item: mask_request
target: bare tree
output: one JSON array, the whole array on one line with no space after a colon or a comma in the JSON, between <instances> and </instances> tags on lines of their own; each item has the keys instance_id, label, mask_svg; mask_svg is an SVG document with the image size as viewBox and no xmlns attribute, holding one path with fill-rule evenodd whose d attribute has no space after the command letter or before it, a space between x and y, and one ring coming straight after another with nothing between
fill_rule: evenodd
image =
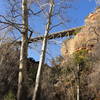
<instances>
[{"instance_id":1,"label":"bare tree","mask_svg":"<svg viewBox=\"0 0 100 100\"><path fill-rule=\"evenodd\" d=\"M28 47L28 42L31 38L33 32L34 33L33 29L32 31L28 22L28 18L35 16L41 13L42 17L45 16L44 18L44 22L47 23L46 26L44 38L43 43L42 52L41 54L39 68L38 73L37 75L38 79L36 79L37 86L34 88L36 88L34 93L34 98L36 98L36 94L38 89L39 79L40 78L41 66L43 65L45 58L46 49L47 43L47 36L50 31L55 28L59 26L67 24L66 23L67 19L65 19L66 15L64 11L66 11L65 9L70 7L70 5L67 5L66 1L67 2L72 0L65 0L61 1L49 0L41 1L43 0L30 0L32 1L31 4L36 5L34 4L38 5L38 9L39 9L37 12L33 10L36 8L30 9L32 8L28 7L28 0L22 0L22 3L20 3L19 4L20 0L8 0L11 8L10 10L11 14L11 17L9 13L9 17L4 16L0 15L1 19L0 18L0 23L4 25L3 29L7 28L9 25L11 28L11 30L17 29L17 32L19 32L22 38L20 52L20 60L19 71L18 86L17 99L20 100L22 87L22 82L26 80L27 79L26 68L26 62ZM51 20L53 19L53 20L57 19L60 20L55 23ZM22 7L20 7L21 5L22 4ZM19 22L22 21L22 23ZM31 32L30 33L30 34L27 33ZM41 4L42 2L42 6ZM46 19L47 17L47 21ZM17 5L18 4L20 5ZM45 27L45 24L44 25ZM16 31L15 32L16 34ZM54 19L53 18L54 17Z\"/></svg>"},{"instance_id":2,"label":"bare tree","mask_svg":"<svg viewBox=\"0 0 100 100\"><path fill-rule=\"evenodd\" d=\"M35 86L33 94L33 96L32 100L36 100L36 98L37 94L40 81L40 79L41 69L44 63L45 59L46 52L47 46L47 38L50 31L55 28L61 25L64 25L64 20L66 23L66 20L64 18L64 13L62 9L65 9L69 7L70 6L66 5L66 1L69 2L66 0L65 0L61 2L60 1L61 5L56 1L54 0L49 0L51 1L46 0L48 1L43 5L42 6L39 4L40 2L37 3L40 5L40 9L41 8L46 5L48 5L49 6L50 4L49 12L48 10L43 12L43 13L46 17L48 21L47 22L45 30L45 35L44 33L42 48L40 58L40 60L37 73L36 77ZM60 19L59 20L59 22L55 24L56 23L53 23L52 19L54 18L52 17ZM56 6L58 9L59 10L56 10ZM65 2L65 6L64 4Z\"/></svg>"},{"instance_id":3,"label":"bare tree","mask_svg":"<svg viewBox=\"0 0 100 100\"><path fill-rule=\"evenodd\" d=\"M26 0L22 0L22 2L15 0L7 0L8 4L9 4L10 8L9 14L7 14L8 17L5 16L7 15L0 15L1 19L0 20L1 26L1 30L8 29L7 32L10 28L11 33L10 35L14 32L11 32L15 29L18 29L16 30L15 31L16 34L16 31L20 33L21 36L18 37L22 37L20 49L20 57L19 68L18 83L17 99L18 100L22 99L21 98L23 83L23 81L24 83L26 79L27 81L26 65L27 61L28 49L28 42L30 39L32 35L33 31L30 29L28 21L29 13L30 9L28 9L28 1ZM32 11L32 15L35 15L41 13L41 11L34 13ZM23 22L21 23L20 24L20 19ZM27 33L30 32L30 34ZM22 8L21 6L22 4Z\"/></svg>"},{"instance_id":4,"label":"bare tree","mask_svg":"<svg viewBox=\"0 0 100 100\"><path fill-rule=\"evenodd\" d=\"M27 58L28 44L28 13L27 4L27 0L22 0L22 23L23 25L22 30L22 34L21 32L22 36L21 48L20 53L20 62L19 69L18 84L17 99L18 100L20 100L21 91L22 87L22 81L26 79L24 78L28 78L27 77L25 73L26 68ZM25 75L22 75L22 71L23 73Z\"/></svg>"},{"instance_id":5,"label":"bare tree","mask_svg":"<svg viewBox=\"0 0 100 100\"><path fill-rule=\"evenodd\" d=\"M47 44L47 37L49 33L50 30L51 20L53 12L54 3L53 0L51 0L50 4L50 8L48 16L48 20L45 31L43 42L41 53L40 60L39 64L36 78L35 87L32 100L36 100L37 90L38 92L39 83L41 71L41 67L43 66L45 59L46 50Z\"/></svg>"}]
</instances>

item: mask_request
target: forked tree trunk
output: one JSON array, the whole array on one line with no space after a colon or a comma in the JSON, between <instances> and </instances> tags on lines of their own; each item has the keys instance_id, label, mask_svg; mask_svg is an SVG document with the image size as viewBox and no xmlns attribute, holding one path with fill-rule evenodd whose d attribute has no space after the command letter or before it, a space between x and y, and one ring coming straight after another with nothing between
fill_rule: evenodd
<instances>
[{"instance_id":1,"label":"forked tree trunk","mask_svg":"<svg viewBox=\"0 0 100 100\"><path fill-rule=\"evenodd\" d=\"M23 23L22 31L21 35L22 33L22 39L20 53L20 59L19 68L18 83L17 99L18 100L22 99L21 98L22 87L22 83L25 79L26 75L25 71L26 72L25 68L26 70L26 64L27 60L26 62L27 58L28 44L28 13L27 4L27 0L22 0L22 25Z\"/></svg>"},{"instance_id":2,"label":"forked tree trunk","mask_svg":"<svg viewBox=\"0 0 100 100\"><path fill-rule=\"evenodd\" d=\"M50 8L49 12L48 16L49 14L48 18L48 22L46 26L44 37L43 42L42 49L40 57L40 60L37 73L36 77L35 86L33 93L33 97L32 100L36 100L36 98L38 90L40 79L41 70L43 63L44 65L46 51L47 43L47 38L50 28L51 23L51 19L53 11L53 6L54 6L53 2L51 3L50 4ZM53 1L54 0L52 0L52 1Z\"/></svg>"}]
</instances>

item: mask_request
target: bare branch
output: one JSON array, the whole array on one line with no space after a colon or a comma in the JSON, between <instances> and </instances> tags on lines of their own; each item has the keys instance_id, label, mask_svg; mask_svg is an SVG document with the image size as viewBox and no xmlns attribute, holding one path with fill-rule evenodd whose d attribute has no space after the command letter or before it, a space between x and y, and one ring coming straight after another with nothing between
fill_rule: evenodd
<instances>
[{"instance_id":1,"label":"bare branch","mask_svg":"<svg viewBox=\"0 0 100 100\"><path fill-rule=\"evenodd\" d=\"M61 22L57 24L52 26L50 29L51 30L54 28L63 24L62 22Z\"/></svg>"},{"instance_id":2,"label":"bare branch","mask_svg":"<svg viewBox=\"0 0 100 100\"><path fill-rule=\"evenodd\" d=\"M9 27L9 25L8 25L4 27L2 27L1 26L0 31L5 29Z\"/></svg>"},{"instance_id":3,"label":"bare branch","mask_svg":"<svg viewBox=\"0 0 100 100\"><path fill-rule=\"evenodd\" d=\"M33 12L33 10L29 9L29 11L30 11L32 15L37 15L41 13L44 9L41 9L41 10L37 12Z\"/></svg>"}]
</instances>

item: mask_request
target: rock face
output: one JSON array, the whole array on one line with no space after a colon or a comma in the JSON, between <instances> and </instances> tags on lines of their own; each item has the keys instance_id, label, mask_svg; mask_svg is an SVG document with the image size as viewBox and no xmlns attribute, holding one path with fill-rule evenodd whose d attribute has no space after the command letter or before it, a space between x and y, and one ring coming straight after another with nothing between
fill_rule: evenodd
<instances>
[{"instance_id":1,"label":"rock face","mask_svg":"<svg viewBox=\"0 0 100 100\"><path fill-rule=\"evenodd\" d=\"M83 78L79 80L81 81L84 80L84 84L87 80L86 86L88 90L85 90L85 92L83 92L83 89L82 92L80 99L82 96L82 100L100 100L100 84L97 83L100 83L100 8L97 9L96 10L96 11L90 14L89 15L85 20L85 25L81 30L80 32L75 35L77 36L73 36L75 37L69 40L65 40L62 45L61 51L62 55L64 58L63 63L62 61L62 65L66 65L65 64L68 63L69 58L73 56L75 54L79 55L73 60L77 60L78 58L78 62L84 62L84 55L80 55L78 54L82 54L83 51L87 52L90 57L90 61L94 63L90 65L89 64L88 60L86 61L85 62L86 63L88 64L80 63L81 64L81 68L83 68L82 72L80 73L83 73L79 75L84 76L86 77L81 77ZM88 69L84 68L88 65L91 67L87 67ZM88 98L85 98L85 95L87 95ZM82 86L85 88L85 85ZM92 58L93 60L93 61L91 60ZM68 66L64 66L66 67ZM85 93L87 94L83 94ZM71 65L70 66L71 68ZM90 92L87 92L88 91Z\"/></svg>"},{"instance_id":2,"label":"rock face","mask_svg":"<svg viewBox=\"0 0 100 100\"><path fill-rule=\"evenodd\" d=\"M77 51L82 49L86 49L90 51L94 51L98 52L99 47L97 50L97 46L98 48L100 45L99 41L100 43L100 9L99 7L96 11L90 14L89 15L85 20L85 25L78 34L75 34L77 35L73 38L69 40L65 40L62 45L61 52L64 57L66 57L72 54Z\"/></svg>"}]
</instances>

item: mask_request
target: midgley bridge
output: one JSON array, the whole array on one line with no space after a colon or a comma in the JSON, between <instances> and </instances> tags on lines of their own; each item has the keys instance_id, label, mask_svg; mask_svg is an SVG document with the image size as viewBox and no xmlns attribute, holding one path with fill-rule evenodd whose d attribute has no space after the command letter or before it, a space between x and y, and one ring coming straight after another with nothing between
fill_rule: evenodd
<instances>
[{"instance_id":1,"label":"midgley bridge","mask_svg":"<svg viewBox=\"0 0 100 100\"><path fill-rule=\"evenodd\" d=\"M81 26L79 27L73 28L66 30L62 31L49 34L47 37L48 40L53 39L59 38L63 37L70 36L74 35L80 31L82 27L83 27L85 26ZM37 42L41 40L43 40L44 36L39 36L37 37L32 38L28 41L30 42L28 43ZM22 43L20 42L22 41L17 41L18 44Z\"/></svg>"}]
</instances>

